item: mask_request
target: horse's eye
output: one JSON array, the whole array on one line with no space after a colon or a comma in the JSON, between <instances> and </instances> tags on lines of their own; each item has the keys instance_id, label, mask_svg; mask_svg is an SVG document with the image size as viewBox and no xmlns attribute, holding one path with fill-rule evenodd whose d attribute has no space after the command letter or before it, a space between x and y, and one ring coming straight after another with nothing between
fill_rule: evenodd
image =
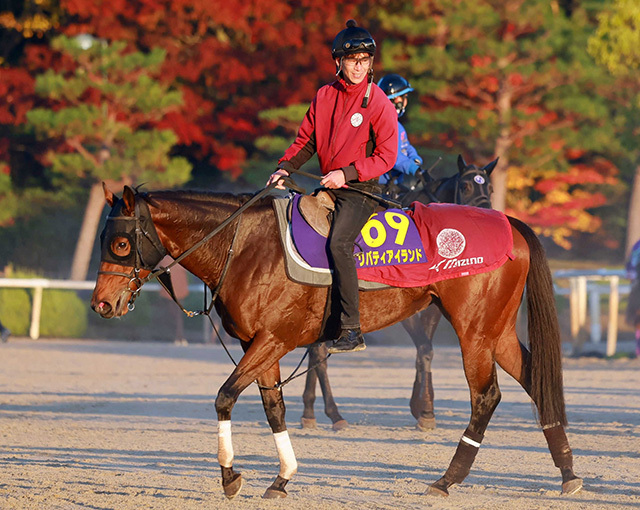
<instances>
[{"instance_id":1,"label":"horse's eye","mask_svg":"<svg viewBox=\"0 0 640 510\"><path fill-rule=\"evenodd\" d=\"M129 254L130 250L130 246L129 242L126 238L120 237L114 239L111 243L111 249L114 254L121 256L125 256Z\"/></svg>"}]
</instances>

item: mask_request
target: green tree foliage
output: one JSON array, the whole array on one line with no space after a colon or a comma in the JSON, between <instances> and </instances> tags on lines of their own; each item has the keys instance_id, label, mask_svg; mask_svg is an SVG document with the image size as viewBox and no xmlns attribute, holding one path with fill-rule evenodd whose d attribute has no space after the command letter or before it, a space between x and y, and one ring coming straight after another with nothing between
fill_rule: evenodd
<instances>
[{"instance_id":1,"label":"green tree foliage","mask_svg":"<svg viewBox=\"0 0 640 510\"><path fill-rule=\"evenodd\" d=\"M374 67L377 79L389 71L405 75L415 87L406 119L411 139L431 161L430 152L450 157L462 152L467 160L482 163L500 155L495 184L506 210L528 222L566 248L581 233L592 233L598 244L613 246L626 219L617 204L626 200L627 191L618 184L618 167L626 178L624 160L634 138L629 107L630 79L609 75L586 51L588 38L596 31L599 10L610 1L568 2L561 0L429 0L367 0L312 2L230 0L224 3L199 0L147 0L143 2L97 2L90 0L26 0L24 9L12 1L11 16L0 15L0 22L16 27L44 12L49 21L37 32L20 32L21 39L11 44L11 56L0 65L0 159L9 170L13 191L30 185L46 187L48 195L84 189L98 173L114 180L133 172L135 181L168 187L169 154L186 156L213 185L222 173L261 186L284 148L289 143L316 88L332 79L334 68L329 49L334 35L351 16L373 33L379 45ZM113 44L97 45L85 51L56 51L46 44L52 33L65 33L69 37L88 32L107 41L124 41L121 57L138 54L151 60L154 48L164 49L164 61L143 61L155 71L139 73L107 67ZM49 108L50 113L32 113L42 144L27 143L30 133L23 128L25 112L36 106ZM26 200L3 200L3 184L0 176L0 206L32 208ZM45 163L46 170L16 162L17 146L30 161ZM9 132L13 159L3 157L2 141ZM163 148L160 172L150 169L160 152L143 146ZM178 138L165 138L147 131L170 129ZM161 115L151 115L148 108L166 99ZM34 96L34 74L41 74L37 87L47 98ZM182 103L172 103L174 91L181 91ZM84 90L82 83L87 77L92 84ZM67 108L66 117L53 115Z\"/></svg>"},{"instance_id":2,"label":"green tree foliage","mask_svg":"<svg viewBox=\"0 0 640 510\"><path fill-rule=\"evenodd\" d=\"M599 24L594 36L589 39L588 48L589 52L614 75L635 74L640 68L640 3L635 0L616 0L611 7L598 15Z\"/></svg>"},{"instance_id":3,"label":"green tree foliage","mask_svg":"<svg viewBox=\"0 0 640 510\"><path fill-rule=\"evenodd\" d=\"M35 91L52 102L49 107L35 108L27 113L28 122L42 139L58 140L59 145L47 155L53 186L60 189L72 187L89 187L91 191L72 266L71 277L80 280L86 277L100 214L104 205L99 187L101 181L135 184L147 182L150 187L169 187L186 182L190 178L191 165L184 157L170 157L170 151L178 139L173 131L156 127L166 114L180 107L182 100L181 93L155 79L165 59L165 51L155 48L147 52L128 52L124 42L109 43L88 36L71 38L60 36L52 40L52 48L60 52L64 57L62 70L48 70L36 78Z\"/></svg>"},{"instance_id":4,"label":"green tree foliage","mask_svg":"<svg viewBox=\"0 0 640 510\"><path fill-rule=\"evenodd\" d=\"M88 47L83 48L79 39L61 36L53 40L52 47L69 58L69 69L60 71L49 70L37 77L35 87L37 93L53 102L50 108L35 108L26 114L30 124L42 138L59 139L63 144L47 155L54 177L53 185L85 184L88 177L91 182L103 180L124 181L133 183L148 182L150 186L165 187L183 183L189 179L191 167L185 158L169 156L170 150L177 141L176 135L169 129L158 129L154 126L163 116L181 105L181 94L153 78L158 72L165 58L164 50L155 49L147 53L138 52L126 53L124 42L108 43L96 40Z\"/></svg>"},{"instance_id":5,"label":"green tree foliage","mask_svg":"<svg viewBox=\"0 0 640 510\"><path fill-rule=\"evenodd\" d=\"M84 336L86 332L88 321L88 315L89 309L85 301L80 298L75 292L71 291L47 289L43 293L40 332L41 336L52 337L63 337L80 338Z\"/></svg>"},{"instance_id":6,"label":"green tree foliage","mask_svg":"<svg viewBox=\"0 0 640 510\"><path fill-rule=\"evenodd\" d=\"M607 92L615 112L615 127L621 143L622 149L620 156L623 162L628 162L630 169L625 176L630 185L631 195L629 202L626 244L626 254L640 237L640 152L638 141L640 133L640 3L633 0L617 0L597 16L599 23L597 29L588 42L588 50L598 63L607 69L612 75L617 77L616 87Z\"/></svg>"},{"instance_id":7,"label":"green tree foliage","mask_svg":"<svg viewBox=\"0 0 640 510\"><path fill-rule=\"evenodd\" d=\"M27 335L29 331L31 303L29 293L26 289L8 288L0 288L0 315L3 325L10 330L14 335L19 336Z\"/></svg>"},{"instance_id":8,"label":"green tree foliage","mask_svg":"<svg viewBox=\"0 0 640 510\"><path fill-rule=\"evenodd\" d=\"M617 170L610 160L610 153L620 148L611 121L608 102L599 89L612 83L611 79L596 66L586 52L587 38L594 28L591 14L578 6L569 14L556 2L545 0L516 0L511 2L456 0L421 1L403 3L387 2L388 8L375 11L381 27L387 34L382 43L382 66L386 72L397 72L408 77L418 93L420 106L410 110L409 131L416 142L432 149L463 153L469 160L483 162L499 155L501 161L494 173L494 205L520 217L563 246L569 247L569 237L576 232L593 232L602 225L594 210L606 202L605 190L616 185Z\"/></svg>"}]
</instances>

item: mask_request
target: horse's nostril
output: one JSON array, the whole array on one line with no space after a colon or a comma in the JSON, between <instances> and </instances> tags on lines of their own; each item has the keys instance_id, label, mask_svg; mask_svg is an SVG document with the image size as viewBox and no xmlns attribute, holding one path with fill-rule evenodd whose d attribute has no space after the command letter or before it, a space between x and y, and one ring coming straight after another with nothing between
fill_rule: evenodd
<instances>
[{"instance_id":1,"label":"horse's nostril","mask_svg":"<svg viewBox=\"0 0 640 510\"><path fill-rule=\"evenodd\" d=\"M110 304L106 302L102 301L101 300L94 308L95 311L101 315L104 315L108 313L111 309L112 308Z\"/></svg>"}]
</instances>

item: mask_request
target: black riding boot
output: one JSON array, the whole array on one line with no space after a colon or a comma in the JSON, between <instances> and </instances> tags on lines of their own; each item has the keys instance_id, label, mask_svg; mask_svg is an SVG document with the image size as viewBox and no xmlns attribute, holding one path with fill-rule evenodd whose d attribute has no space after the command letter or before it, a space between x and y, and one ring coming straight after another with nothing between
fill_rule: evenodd
<instances>
[{"instance_id":1,"label":"black riding boot","mask_svg":"<svg viewBox=\"0 0 640 510\"><path fill-rule=\"evenodd\" d=\"M338 339L334 340L332 344L328 348L328 353L354 352L364 350L366 347L365 341L360 329L356 328L357 329L343 329Z\"/></svg>"}]
</instances>

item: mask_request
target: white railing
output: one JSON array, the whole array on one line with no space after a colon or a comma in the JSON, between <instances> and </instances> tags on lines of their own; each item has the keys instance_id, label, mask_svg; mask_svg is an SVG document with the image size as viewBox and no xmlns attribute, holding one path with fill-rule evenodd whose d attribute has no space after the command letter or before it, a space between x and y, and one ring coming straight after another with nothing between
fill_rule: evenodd
<instances>
[{"instance_id":1,"label":"white railing","mask_svg":"<svg viewBox=\"0 0 640 510\"><path fill-rule=\"evenodd\" d=\"M600 343L602 335L601 324L600 295L609 293L609 310L606 355L611 356L616 352L620 295L627 295L631 289L624 270L612 270L602 269L589 271L573 270L558 270L553 273L555 292L560 295L568 295L570 303L571 333L574 344L586 326L587 320L587 302L590 319L590 339L592 343ZM33 279L22 279L0 278L0 287L27 288L34 288L29 335L34 340L39 338L43 289L94 290L95 281L54 280L41 278ZM162 289L158 283L151 283L145 286L145 290L158 291ZM199 284L191 284L189 290L195 292L203 292L203 287ZM210 336L211 330L207 320L203 334L205 340ZM558 280L568 280L569 284L568 288L558 285Z\"/></svg>"},{"instance_id":2,"label":"white railing","mask_svg":"<svg viewBox=\"0 0 640 510\"><path fill-rule=\"evenodd\" d=\"M600 270L559 270L554 273L554 280L568 280L569 288L564 288L554 285L556 293L563 295L569 295L571 327L571 335L575 347L579 342L579 337L585 330L587 319L587 301L589 310L590 326L589 340L597 345L602 339L600 295L609 294L606 355L612 356L616 353L620 295L628 295L631 286L624 270L598 269Z\"/></svg>"},{"instance_id":3,"label":"white railing","mask_svg":"<svg viewBox=\"0 0 640 510\"><path fill-rule=\"evenodd\" d=\"M29 333L30 338L34 340L38 339L40 335L40 322L42 306L42 297L44 289L92 290L95 288L95 281L52 280L40 278L32 279L22 279L0 278L0 288L29 288L34 289L31 311L31 317ZM211 337L211 328L208 321L204 321L203 332L203 336L206 340ZM145 291L159 291L163 289L158 283L150 283L144 286ZM193 284L189 286L189 292L203 292L203 286L200 284Z\"/></svg>"}]
</instances>

